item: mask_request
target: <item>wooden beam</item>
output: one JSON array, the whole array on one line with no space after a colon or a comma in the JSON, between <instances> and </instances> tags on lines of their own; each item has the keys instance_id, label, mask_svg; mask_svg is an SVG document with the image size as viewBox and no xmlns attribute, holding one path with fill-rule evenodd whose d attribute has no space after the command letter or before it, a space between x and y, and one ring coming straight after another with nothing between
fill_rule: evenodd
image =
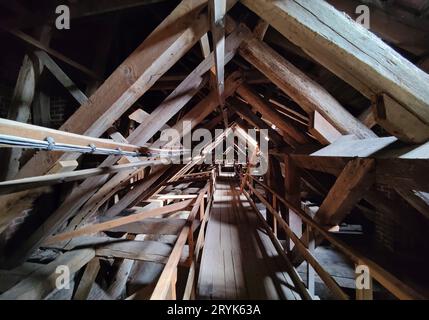
<instances>
[{"instance_id":1,"label":"wooden beam","mask_svg":"<svg viewBox=\"0 0 429 320\"><path fill-rule=\"evenodd\" d=\"M209 56L211 51L210 46L208 35L206 32L201 38L200 41L201 52L202 52L204 59L205 59Z\"/></svg>"},{"instance_id":2,"label":"wooden beam","mask_svg":"<svg viewBox=\"0 0 429 320\"><path fill-rule=\"evenodd\" d=\"M88 99L87 97L74 83L64 72L48 54L44 51L36 50L34 53L40 60L48 69L60 83L64 86L80 105L86 103Z\"/></svg>"},{"instance_id":3,"label":"wooden beam","mask_svg":"<svg viewBox=\"0 0 429 320\"><path fill-rule=\"evenodd\" d=\"M133 169L115 176L106 184L109 175L92 178L86 180L68 196L61 206L54 212L30 238L25 241L10 259L9 263L13 264L27 256L33 250L39 246L41 242L59 227L61 223L73 215L84 203L90 199L94 205L89 205L84 209L85 214L92 210L106 201L106 193L115 189L121 183L128 180L136 173ZM199 123L217 107L218 103L215 92L212 92L206 99L202 101L187 114L182 119L175 127L182 134L183 121L191 121L193 127ZM226 81L227 89L225 92L226 96L231 95L241 83L241 73L237 72L230 75ZM91 198L101 186L106 192L99 192L96 197ZM112 163L115 161L109 162L104 163ZM137 140L139 138L132 138Z\"/></svg>"},{"instance_id":4,"label":"wooden beam","mask_svg":"<svg viewBox=\"0 0 429 320\"><path fill-rule=\"evenodd\" d=\"M224 104L224 96L223 96L225 84L224 81L225 50L225 24L226 4L226 0L208 0L211 23L211 31L213 39L216 73L216 89L218 93L219 97L219 103L222 108ZM226 121L226 127L228 127L227 120Z\"/></svg>"},{"instance_id":5,"label":"wooden beam","mask_svg":"<svg viewBox=\"0 0 429 320\"><path fill-rule=\"evenodd\" d=\"M269 23L262 19L259 19L257 24L253 30L253 33L256 38L262 41L263 40L264 40L265 35L269 27Z\"/></svg>"},{"instance_id":6,"label":"wooden beam","mask_svg":"<svg viewBox=\"0 0 429 320\"><path fill-rule=\"evenodd\" d=\"M373 105L372 110L374 114L375 121L387 131L391 134L396 136L402 140L411 143L418 143L427 141L429 138L429 126L414 114L409 111L387 94L382 94L375 97L376 101Z\"/></svg>"},{"instance_id":7,"label":"wooden beam","mask_svg":"<svg viewBox=\"0 0 429 320\"><path fill-rule=\"evenodd\" d=\"M146 240L144 241L124 241L110 244L102 245L96 248L96 256L107 258L116 258L141 261L146 261L165 264L167 261L172 250L172 246L162 242ZM184 264L188 256L188 252L183 251L180 262Z\"/></svg>"},{"instance_id":8,"label":"wooden beam","mask_svg":"<svg viewBox=\"0 0 429 320\"><path fill-rule=\"evenodd\" d=\"M88 18L96 16L134 8L137 9L140 7L167 1L168 0L89 0L82 2L73 2L68 4L70 11L70 17L72 20L84 18ZM54 25L56 19L58 15L55 13L55 9L59 2L55 1L44 7L44 10L30 10L21 11L14 10L14 13L19 14L18 16L14 16L2 22L2 25L23 29L24 28L31 28L44 23L48 23Z\"/></svg>"},{"instance_id":9,"label":"wooden beam","mask_svg":"<svg viewBox=\"0 0 429 320\"><path fill-rule=\"evenodd\" d=\"M101 77L86 67L67 57L63 54L45 45L41 42L35 39L23 32L19 30L14 30L10 29L5 31L7 31L17 38L29 45L33 47L44 51L59 60L65 63L79 71L83 74L92 79L101 79Z\"/></svg>"},{"instance_id":10,"label":"wooden beam","mask_svg":"<svg viewBox=\"0 0 429 320\"><path fill-rule=\"evenodd\" d=\"M370 107L363 112L359 115L358 119L365 125L370 129L374 127L377 123L373 112L373 109Z\"/></svg>"},{"instance_id":11,"label":"wooden beam","mask_svg":"<svg viewBox=\"0 0 429 320\"><path fill-rule=\"evenodd\" d=\"M153 170L153 172L146 180L135 187L131 190L123 197L116 203L106 211L104 215L107 217L113 217L117 215L131 205L136 205L139 200L145 197L150 197L151 193L155 192L158 188L162 186L163 182L169 179L173 174L177 173L178 169L173 167L161 165L157 170ZM91 217L91 211L94 215L97 209L101 204L99 203L95 206L85 205L82 209L83 213L84 212L89 209L88 216L87 218ZM147 189L149 185L151 189ZM152 187L154 190L151 192ZM104 204L104 201L100 202ZM166 173L168 175L165 177Z\"/></svg>"},{"instance_id":12,"label":"wooden beam","mask_svg":"<svg viewBox=\"0 0 429 320\"><path fill-rule=\"evenodd\" d=\"M422 214L422 215L428 219L429 219L429 193L411 190L407 188L396 187L395 189L402 198L406 200L409 204Z\"/></svg>"},{"instance_id":13,"label":"wooden beam","mask_svg":"<svg viewBox=\"0 0 429 320\"><path fill-rule=\"evenodd\" d=\"M199 13L205 5L205 0L183 0L176 8L111 75L90 98L87 103L83 105L61 126L60 130L97 137L101 135L174 64L208 31L207 15ZM48 157L39 153L29 160L18 175L22 177L38 174L43 174L46 169L46 163L53 164L62 154ZM228 2L228 5L233 5L236 1Z\"/></svg>"},{"instance_id":14,"label":"wooden beam","mask_svg":"<svg viewBox=\"0 0 429 320\"><path fill-rule=\"evenodd\" d=\"M201 190L198 197L195 202L191 211L188 217L185 225L178 237L170 256L166 264L154 290L151 297L151 300L156 300L165 299L168 293L170 286L171 279L174 275L181 257L184 248L190 231L194 220L199 210L202 201L204 196L208 189L208 183L205 188Z\"/></svg>"},{"instance_id":15,"label":"wooden beam","mask_svg":"<svg viewBox=\"0 0 429 320\"><path fill-rule=\"evenodd\" d=\"M325 228L311 218L300 206L296 206L283 198L263 183L258 180L251 177L252 180L270 191L277 196L278 200L290 208L293 208L306 224L322 235L326 239L346 256L354 262L360 262L366 265L370 268L372 277L399 299L411 300L416 299L424 299L424 296L387 271L370 259L365 257L360 253L333 235L329 232L325 230Z\"/></svg>"},{"instance_id":16,"label":"wooden beam","mask_svg":"<svg viewBox=\"0 0 429 320\"><path fill-rule=\"evenodd\" d=\"M45 241L44 245L49 245L58 242L74 238L75 237L94 233L111 229L120 226L142 220L142 219L159 216L164 214L173 213L178 211L185 210L191 204L193 200L187 200L167 206L147 211L147 209L135 214L101 223L87 226L74 231L67 232L52 236Z\"/></svg>"},{"instance_id":17,"label":"wooden beam","mask_svg":"<svg viewBox=\"0 0 429 320\"><path fill-rule=\"evenodd\" d=\"M33 125L16 121L4 119L0 119L0 134L5 135L13 136L21 138L44 141L49 137L53 138L56 144L71 144L85 147L93 144L97 148L120 149L124 151L137 152L142 149L141 147L134 145L122 143L118 143L112 140L108 139L94 138L89 136L71 133L66 131L52 129ZM32 176L37 175L36 171Z\"/></svg>"},{"instance_id":18,"label":"wooden beam","mask_svg":"<svg viewBox=\"0 0 429 320\"><path fill-rule=\"evenodd\" d=\"M284 160L284 168L285 174L284 181L285 199L298 206L301 204L301 170L294 163L291 159L289 155L285 155ZM292 208L287 208L287 215L283 218L285 218L294 234L301 238L303 232L303 226L301 218L297 214ZM296 243L289 238L289 243L286 248L288 251L292 250Z\"/></svg>"},{"instance_id":19,"label":"wooden beam","mask_svg":"<svg viewBox=\"0 0 429 320\"><path fill-rule=\"evenodd\" d=\"M63 171L60 173L50 174L42 176L19 179L0 182L0 194L6 194L39 187L74 181L81 180L94 176L119 172L124 170L135 169L144 166L153 165L162 163L162 160L150 160L146 161L141 161L109 167L102 167L91 169L86 169L75 171ZM71 168L75 168L74 164Z\"/></svg>"},{"instance_id":20,"label":"wooden beam","mask_svg":"<svg viewBox=\"0 0 429 320\"><path fill-rule=\"evenodd\" d=\"M35 61L38 60L37 62L38 68L36 77L37 79L37 85L35 95L33 100L32 109L32 123L36 125L47 127L51 127L50 102L50 96L45 93L43 89L44 85L48 83L48 81L42 77L42 75L44 68L43 62L36 56L34 51L33 53ZM49 46L52 36L52 27L46 24L36 29L37 37L43 45Z\"/></svg>"},{"instance_id":21,"label":"wooden beam","mask_svg":"<svg viewBox=\"0 0 429 320\"><path fill-rule=\"evenodd\" d=\"M79 283L76 291L73 297L73 300L87 300L88 297L95 280L100 269L100 262L98 258L95 258L89 262L86 267L82 277Z\"/></svg>"},{"instance_id":22,"label":"wooden beam","mask_svg":"<svg viewBox=\"0 0 429 320\"><path fill-rule=\"evenodd\" d=\"M349 135L347 136L343 136L335 141L329 145L313 153L312 152L312 156L319 156L342 157L368 157L388 147L393 145L397 142L397 138L393 137L373 138L359 140L353 135Z\"/></svg>"},{"instance_id":23,"label":"wooden beam","mask_svg":"<svg viewBox=\"0 0 429 320\"><path fill-rule=\"evenodd\" d=\"M375 159L356 159L349 162L341 173L317 212L314 219L324 225L339 225L356 204L362 199L365 193L375 182Z\"/></svg>"},{"instance_id":24,"label":"wooden beam","mask_svg":"<svg viewBox=\"0 0 429 320\"><path fill-rule=\"evenodd\" d=\"M251 88L244 84L237 88L237 93L259 112L261 113L264 118L265 118L281 130L287 138L285 139L288 141L294 141L293 147L300 144L305 144L309 142L309 139L292 124L279 116L279 114L268 105L265 102L260 96L253 92Z\"/></svg>"},{"instance_id":25,"label":"wooden beam","mask_svg":"<svg viewBox=\"0 0 429 320\"><path fill-rule=\"evenodd\" d=\"M165 99L163 103L159 105L151 115L144 120L141 124L132 134L128 140L133 141L135 137L138 137L138 143L140 144L148 141L160 128L160 124L164 124L186 105L199 89L205 84L207 80L203 75L214 66L214 54L210 53L198 67L182 81L180 85ZM241 26L227 37L226 42L224 63L228 63L234 56L242 40L242 28Z\"/></svg>"},{"instance_id":26,"label":"wooden beam","mask_svg":"<svg viewBox=\"0 0 429 320\"><path fill-rule=\"evenodd\" d=\"M429 46L427 42L427 38L428 24L414 16L413 19L407 19L408 21L402 18L406 16L405 12L400 12L403 14L394 14L391 12L383 10L372 5L370 5L370 30L387 42L393 44L418 56L425 54L429 50ZM336 9L344 12L350 16L354 21L360 15L356 12L356 8L363 2L355 0L328 0L327 2L333 5Z\"/></svg>"},{"instance_id":27,"label":"wooden beam","mask_svg":"<svg viewBox=\"0 0 429 320\"><path fill-rule=\"evenodd\" d=\"M335 295L336 299L343 300L348 300L349 298L347 295L340 287L329 273L323 268L306 247L305 245L291 229L289 226L266 200L262 195L251 186L249 184L249 187L252 192L266 207L269 212L273 215L280 225L285 231L289 237L293 240L296 248L299 248L300 253L304 255L306 260L312 265L326 285L332 292Z\"/></svg>"},{"instance_id":28,"label":"wooden beam","mask_svg":"<svg viewBox=\"0 0 429 320\"><path fill-rule=\"evenodd\" d=\"M375 134L356 119L333 97L321 86L310 78L304 73L290 63L266 44L254 37L249 37L244 41L240 47L239 52L247 61L253 65L304 109L308 114L317 111L342 134L347 134L352 133L361 138L375 137Z\"/></svg>"},{"instance_id":29,"label":"wooden beam","mask_svg":"<svg viewBox=\"0 0 429 320\"><path fill-rule=\"evenodd\" d=\"M310 116L309 131L312 135L314 135L319 142L323 144L328 145L332 143L338 139L343 135L327 121L318 111L314 111Z\"/></svg>"},{"instance_id":30,"label":"wooden beam","mask_svg":"<svg viewBox=\"0 0 429 320\"><path fill-rule=\"evenodd\" d=\"M34 97L36 85L36 71L37 69L32 60L27 54L23 60L23 62L19 72L12 99L11 104L9 108L7 117L21 123L25 123L28 121L30 114L30 107ZM1 150L3 160L2 179L5 180L13 179L19 171L20 165L19 161L21 156L22 151L21 149Z\"/></svg>"},{"instance_id":31,"label":"wooden beam","mask_svg":"<svg viewBox=\"0 0 429 320\"><path fill-rule=\"evenodd\" d=\"M134 234L146 234L169 235L177 235L183 227L185 223L185 219L159 218L147 218L147 219L129 224L110 229L110 231L115 232L122 232ZM108 218L102 218L101 221L104 222L112 219ZM197 198L197 196L194 197Z\"/></svg>"},{"instance_id":32,"label":"wooden beam","mask_svg":"<svg viewBox=\"0 0 429 320\"><path fill-rule=\"evenodd\" d=\"M92 249L80 249L82 250L71 251L61 255L59 258L42 267L25 279L21 281L9 290L6 292L0 295L0 300L38 300L43 298L56 289L56 281L59 275L56 271L58 266L68 266L71 276L94 258L96 252Z\"/></svg>"},{"instance_id":33,"label":"wooden beam","mask_svg":"<svg viewBox=\"0 0 429 320\"><path fill-rule=\"evenodd\" d=\"M287 1L283 0L274 2L266 0L253 1L245 0L241 2L258 14L286 37L305 51L317 61L357 89L362 90L361 86L370 87L370 91L384 92L393 98L425 125L429 126L429 92L427 88L429 76L399 54L377 37L351 20L324 1L309 1L299 0ZM351 81L351 77L361 83L357 86L355 81ZM356 47L361 49L356 51Z\"/></svg>"},{"instance_id":34,"label":"wooden beam","mask_svg":"<svg viewBox=\"0 0 429 320\"><path fill-rule=\"evenodd\" d=\"M240 100L236 98L230 98L229 101L230 101L229 105L238 112L238 114L255 127L268 130L269 134L269 138L278 146L280 146L284 144L282 137L275 131L265 122L254 113L251 111L251 107ZM291 139L290 143L295 143L295 141Z\"/></svg>"},{"instance_id":35,"label":"wooden beam","mask_svg":"<svg viewBox=\"0 0 429 320\"><path fill-rule=\"evenodd\" d=\"M402 159L398 158L394 159L387 159L375 158L375 182L378 184L385 184L394 187L405 187L414 190L429 192L429 187L425 178L425 173L429 168L429 164L427 160L423 159ZM338 176L345 167L348 162L354 158L350 157L337 157L319 156L297 155L291 155L292 158L295 164L300 167L305 169L326 172Z\"/></svg>"}]
</instances>

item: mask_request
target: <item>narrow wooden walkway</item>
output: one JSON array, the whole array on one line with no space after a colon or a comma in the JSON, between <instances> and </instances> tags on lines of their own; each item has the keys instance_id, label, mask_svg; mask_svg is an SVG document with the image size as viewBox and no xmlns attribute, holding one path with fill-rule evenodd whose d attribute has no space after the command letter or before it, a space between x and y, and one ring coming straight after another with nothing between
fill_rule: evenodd
<instances>
[{"instance_id":1,"label":"narrow wooden walkway","mask_svg":"<svg viewBox=\"0 0 429 320\"><path fill-rule=\"evenodd\" d=\"M199 299L286 299L291 300L300 299L299 295L295 290L289 276L284 267L284 263L279 256L257 215L244 195L240 196L238 183L231 176L224 172L218 179L214 196L214 201L207 229L205 245L202 257L197 288L197 295Z\"/></svg>"}]
</instances>

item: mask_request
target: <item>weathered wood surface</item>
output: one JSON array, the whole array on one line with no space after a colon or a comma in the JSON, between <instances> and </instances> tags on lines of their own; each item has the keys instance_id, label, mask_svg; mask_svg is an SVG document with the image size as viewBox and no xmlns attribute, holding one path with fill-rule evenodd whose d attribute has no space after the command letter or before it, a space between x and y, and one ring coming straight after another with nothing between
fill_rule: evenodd
<instances>
[{"instance_id":1,"label":"weathered wood surface","mask_svg":"<svg viewBox=\"0 0 429 320\"><path fill-rule=\"evenodd\" d=\"M93 249L83 249L81 250L67 252L52 262L40 268L21 281L9 290L1 295L0 296L0 300L33 300L42 299L56 289L56 282L58 275L56 272L58 266L68 266L71 275L82 268L87 263L94 258L95 252Z\"/></svg>"},{"instance_id":2,"label":"weathered wood surface","mask_svg":"<svg viewBox=\"0 0 429 320\"><path fill-rule=\"evenodd\" d=\"M220 176L217 182L212 211L208 224L197 288L197 297L203 299L299 299L299 294L288 286L294 286L289 276L282 267L279 257L269 237L265 234L257 216L244 196L238 196L239 186L231 179ZM237 195L232 192L232 188L237 189Z\"/></svg>"},{"instance_id":3,"label":"weathered wood surface","mask_svg":"<svg viewBox=\"0 0 429 320\"><path fill-rule=\"evenodd\" d=\"M303 108L308 114L317 111L342 134L354 134L361 138L376 137L374 133L360 122L352 115L331 95L319 84L313 80L303 72L289 62L265 43L255 37L250 35L250 30L246 29L247 33L246 38L242 43L239 50L240 55L253 65L284 92Z\"/></svg>"},{"instance_id":4,"label":"weathered wood surface","mask_svg":"<svg viewBox=\"0 0 429 320\"><path fill-rule=\"evenodd\" d=\"M377 93L383 92L388 94L401 104L403 108L420 120L424 125L429 126L429 92L428 88L429 76L415 65L403 57L379 38L337 10L325 1L289 0L272 1L266 0L244 0L241 2L260 16L292 42L325 67L366 95L370 97Z\"/></svg>"}]
</instances>

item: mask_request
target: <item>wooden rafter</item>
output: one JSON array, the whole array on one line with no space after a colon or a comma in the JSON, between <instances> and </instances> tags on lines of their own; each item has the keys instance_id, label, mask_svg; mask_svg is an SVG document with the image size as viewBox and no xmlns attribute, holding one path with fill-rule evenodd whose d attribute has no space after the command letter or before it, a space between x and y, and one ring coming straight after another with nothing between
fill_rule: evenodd
<instances>
[{"instance_id":1,"label":"wooden rafter","mask_svg":"<svg viewBox=\"0 0 429 320\"><path fill-rule=\"evenodd\" d=\"M333 125L337 130L343 134L348 134L352 133L362 138L375 137L375 134L361 123L354 117L333 97L320 85L311 79L304 73L290 63L266 44L253 36L250 30L246 31L248 36L243 42L239 50L240 55L253 65L304 109L309 114L316 110L325 117L327 121Z\"/></svg>"},{"instance_id":2,"label":"wooden rafter","mask_svg":"<svg viewBox=\"0 0 429 320\"><path fill-rule=\"evenodd\" d=\"M266 0L253 1L245 0L241 2L258 14L286 37L305 51L317 61L361 92L384 92L388 94L398 102L406 112L418 118L426 127L426 132L429 125L429 95L426 85L429 81L429 76L399 54L377 37L343 15L333 7L324 1L309 1L299 0L274 2ZM413 132L414 128L410 128L410 134L416 135ZM426 142L421 140L415 142Z\"/></svg>"},{"instance_id":3,"label":"wooden rafter","mask_svg":"<svg viewBox=\"0 0 429 320\"><path fill-rule=\"evenodd\" d=\"M216 88L218 95L221 111L224 118L225 129L229 126L228 123L228 119L225 111L224 110L225 99L224 95L225 85L225 73L224 69L225 63L225 26L226 4L226 0L209 0L209 9L211 24L211 29L213 40L213 48L215 60L216 78Z\"/></svg>"}]
</instances>

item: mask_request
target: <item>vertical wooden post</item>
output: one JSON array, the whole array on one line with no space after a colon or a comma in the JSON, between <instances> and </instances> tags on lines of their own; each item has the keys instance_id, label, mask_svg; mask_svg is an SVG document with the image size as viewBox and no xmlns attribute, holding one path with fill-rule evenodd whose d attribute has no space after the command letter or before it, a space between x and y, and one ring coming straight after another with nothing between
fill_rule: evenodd
<instances>
[{"instance_id":1,"label":"vertical wooden post","mask_svg":"<svg viewBox=\"0 0 429 320\"><path fill-rule=\"evenodd\" d=\"M30 116L30 107L34 97L35 91L35 81L36 83L35 74L35 65L28 55L25 55L18 77L14 91L13 96L8 113L8 119L26 123ZM19 169L22 150L21 148L8 148L1 150L2 156L2 180L10 180L15 177Z\"/></svg>"},{"instance_id":2,"label":"vertical wooden post","mask_svg":"<svg viewBox=\"0 0 429 320\"><path fill-rule=\"evenodd\" d=\"M278 212L277 200L277 196L275 195L273 195L272 201L272 205L275 211L276 210ZM276 217L273 217L273 232L276 237L277 237L277 221Z\"/></svg>"},{"instance_id":3,"label":"vertical wooden post","mask_svg":"<svg viewBox=\"0 0 429 320\"><path fill-rule=\"evenodd\" d=\"M204 197L201 201L199 213L200 217L200 221L201 221L204 219L205 209Z\"/></svg>"},{"instance_id":4,"label":"vertical wooden post","mask_svg":"<svg viewBox=\"0 0 429 320\"><path fill-rule=\"evenodd\" d=\"M38 63L36 70L36 81L37 86L32 107L33 113L33 124L45 127L49 127L51 123L50 108L50 97L43 92L43 85L47 86L46 85L46 81L43 81L42 73L44 69L44 64L37 54L37 50L34 55L34 61L37 61ZM51 40L52 32L52 27L48 25L44 25L36 31L37 34L36 38L38 38L41 43L48 48Z\"/></svg>"},{"instance_id":5,"label":"vertical wooden post","mask_svg":"<svg viewBox=\"0 0 429 320\"><path fill-rule=\"evenodd\" d=\"M293 163L291 158L287 154L284 159L285 167L285 198L289 201L295 204L299 207L301 206L300 191L300 178L299 169ZM288 222L291 229L300 239L302 235L302 220L293 210L289 209L288 212ZM289 245L287 249L292 250L295 244L291 241L288 241Z\"/></svg>"},{"instance_id":6,"label":"vertical wooden post","mask_svg":"<svg viewBox=\"0 0 429 320\"><path fill-rule=\"evenodd\" d=\"M307 288L310 294L313 296L315 295L315 271L309 262L307 260ZM307 235L307 239L311 239L310 240L307 245L307 247L311 254L314 255L315 245L315 241L313 236L312 235L312 228L309 226L307 226L306 231Z\"/></svg>"},{"instance_id":7,"label":"vertical wooden post","mask_svg":"<svg viewBox=\"0 0 429 320\"><path fill-rule=\"evenodd\" d=\"M187 263L191 264L194 258L195 243L194 240L193 234L193 230L192 225L189 230L188 237L189 257L188 255Z\"/></svg>"}]
</instances>

